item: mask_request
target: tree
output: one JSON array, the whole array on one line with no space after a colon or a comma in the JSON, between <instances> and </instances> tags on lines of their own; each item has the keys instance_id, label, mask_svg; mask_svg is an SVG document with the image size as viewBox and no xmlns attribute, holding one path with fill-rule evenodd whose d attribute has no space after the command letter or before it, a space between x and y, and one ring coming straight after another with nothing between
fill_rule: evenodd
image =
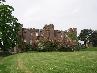
<instances>
[{"instance_id":1,"label":"tree","mask_svg":"<svg viewBox=\"0 0 97 73\"><path fill-rule=\"evenodd\" d=\"M90 29L85 29L81 30L81 32L79 36L78 35L79 40L84 41L84 45L86 46L86 43L90 41L90 37L93 31Z\"/></svg>"},{"instance_id":2,"label":"tree","mask_svg":"<svg viewBox=\"0 0 97 73\"><path fill-rule=\"evenodd\" d=\"M22 25L19 23L18 24L18 19L16 18L12 15L12 11L14 11L14 8L12 6L6 5L2 3L0 3L0 48L5 51L6 50L7 52L7 50L12 48L16 46L18 42L18 37L19 39L18 34L18 33ZM0 0L0 2L4 2L6 0Z\"/></svg>"},{"instance_id":3,"label":"tree","mask_svg":"<svg viewBox=\"0 0 97 73\"><path fill-rule=\"evenodd\" d=\"M97 47L97 31L93 31L92 35L91 33L90 41L91 41L93 46L96 47Z\"/></svg>"},{"instance_id":4,"label":"tree","mask_svg":"<svg viewBox=\"0 0 97 73\"><path fill-rule=\"evenodd\" d=\"M77 34L74 32L70 32L69 31L68 36L71 40L77 40L75 41L79 40L77 38Z\"/></svg>"},{"instance_id":5,"label":"tree","mask_svg":"<svg viewBox=\"0 0 97 73\"><path fill-rule=\"evenodd\" d=\"M5 2L5 0L0 0L0 4L2 2Z\"/></svg>"}]
</instances>

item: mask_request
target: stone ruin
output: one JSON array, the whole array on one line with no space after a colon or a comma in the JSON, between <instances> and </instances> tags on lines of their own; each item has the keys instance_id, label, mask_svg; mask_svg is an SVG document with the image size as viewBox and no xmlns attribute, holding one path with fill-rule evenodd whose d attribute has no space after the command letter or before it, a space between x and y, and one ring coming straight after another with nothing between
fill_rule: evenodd
<instances>
[{"instance_id":1,"label":"stone ruin","mask_svg":"<svg viewBox=\"0 0 97 73\"><path fill-rule=\"evenodd\" d=\"M71 28L67 30L63 31L58 30L54 30L54 25L52 24L48 24L50 25L46 25L42 28L44 29L37 29L33 28L32 30L32 28L28 29L26 28L22 28L21 33L21 37L24 43L32 45L34 47L38 46L37 45L37 42L41 41L45 41L58 42L62 44L71 45L76 45L77 41L78 40L72 40L69 36L68 38L68 33L75 33L77 37L77 28Z\"/></svg>"}]
</instances>

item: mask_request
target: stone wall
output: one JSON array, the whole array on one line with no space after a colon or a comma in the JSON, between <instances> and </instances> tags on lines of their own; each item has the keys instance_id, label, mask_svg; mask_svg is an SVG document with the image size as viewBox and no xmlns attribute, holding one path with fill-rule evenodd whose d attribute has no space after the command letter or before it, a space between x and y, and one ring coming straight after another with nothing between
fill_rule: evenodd
<instances>
[{"instance_id":1,"label":"stone wall","mask_svg":"<svg viewBox=\"0 0 97 73\"><path fill-rule=\"evenodd\" d=\"M73 39L72 41L68 36L68 33L72 33L72 32L76 34L77 37L77 28L71 28L65 31L55 30L54 29L54 25L52 24L48 24L50 25L46 25L42 28L44 29L37 29L33 28L32 30L32 28L28 29L26 28L22 28L22 37L24 42L28 44L30 44L34 47L37 46L37 42L42 41L46 41L59 42L63 44L67 44L68 46L68 44L73 45L75 43Z\"/></svg>"}]
</instances>

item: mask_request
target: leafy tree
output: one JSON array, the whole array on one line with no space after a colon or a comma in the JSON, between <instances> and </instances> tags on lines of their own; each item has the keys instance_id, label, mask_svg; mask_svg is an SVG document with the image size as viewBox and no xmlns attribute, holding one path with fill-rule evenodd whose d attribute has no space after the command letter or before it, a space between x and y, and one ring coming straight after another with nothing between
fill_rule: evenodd
<instances>
[{"instance_id":1,"label":"leafy tree","mask_svg":"<svg viewBox=\"0 0 97 73\"><path fill-rule=\"evenodd\" d=\"M71 40L79 40L77 38L77 34L74 32L70 32L69 31L68 36Z\"/></svg>"},{"instance_id":2,"label":"leafy tree","mask_svg":"<svg viewBox=\"0 0 97 73\"><path fill-rule=\"evenodd\" d=\"M90 37L93 31L90 29L84 29L82 30L81 31L81 32L79 36L78 35L79 40L84 41L84 45L86 46L86 44L89 40L90 42Z\"/></svg>"},{"instance_id":3,"label":"leafy tree","mask_svg":"<svg viewBox=\"0 0 97 73\"><path fill-rule=\"evenodd\" d=\"M0 0L0 4L2 2L5 2L5 0Z\"/></svg>"},{"instance_id":4,"label":"leafy tree","mask_svg":"<svg viewBox=\"0 0 97 73\"><path fill-rule=\"evenodd\" d=\"M16 46L18 42L18 33L21 27L21 25L22 24L18 23L18 19L16 18L12 15L12 11L14 11L14 8L12 6L6 5L2 3L0 3L0 48L5 51L6 50L10 49ZM6 0L0 0L0 2L4 2Z\"/></svg>"},{"instance_id":5,"label":"leafy tree","mask_svg":"<svg viewBox=\"0 0 97 73\"><path fill-rule=\"evenodd\" d=\"M69 51L72 50L72 51L80 49L78 47L79 44L78 41L77 33L73 32L69 32L68 35L68 36L71 41L69 44L70 47L68 47L69 49ZM71 48L72 48L73 49L71 49Z\"/></svg>"},{"instance_id":6,"label":"leafy tree","mask_svg":"<svg viewBox=\"0 0 97 73\"><path fill-rule=\"evenodd\" d=\"M90 41L91 41L93 46L96 47L97 47L97 31L93 31L92 35L91 33Z\"/></svg>"}]
</instances>

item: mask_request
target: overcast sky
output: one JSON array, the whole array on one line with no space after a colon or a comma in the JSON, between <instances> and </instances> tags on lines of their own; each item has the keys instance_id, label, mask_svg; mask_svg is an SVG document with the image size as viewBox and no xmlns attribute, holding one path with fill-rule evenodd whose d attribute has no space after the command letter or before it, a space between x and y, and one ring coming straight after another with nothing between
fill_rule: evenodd
<instances>
[{"instance_id":1,"label":"overcast sky","mask_svg":"<svg viewBox=\"0 0 97 73\"><path fill-rule=\"evenodd\" d=\"M8 4L9 4L13 6L15 10L13 14L14 14L14 16L18 18L20 23L24 24L23 25L23 27L29 28L33 28L33 27L42 29L45 24L50 24L50 23L55 25L55 29L64 30L66 30L71 27L75 27L78 28L78 32L82 29L86 28L91 29L89 28L93 29L97 29L97 0L6 0Z\"/></svg>"}]
</instances>

